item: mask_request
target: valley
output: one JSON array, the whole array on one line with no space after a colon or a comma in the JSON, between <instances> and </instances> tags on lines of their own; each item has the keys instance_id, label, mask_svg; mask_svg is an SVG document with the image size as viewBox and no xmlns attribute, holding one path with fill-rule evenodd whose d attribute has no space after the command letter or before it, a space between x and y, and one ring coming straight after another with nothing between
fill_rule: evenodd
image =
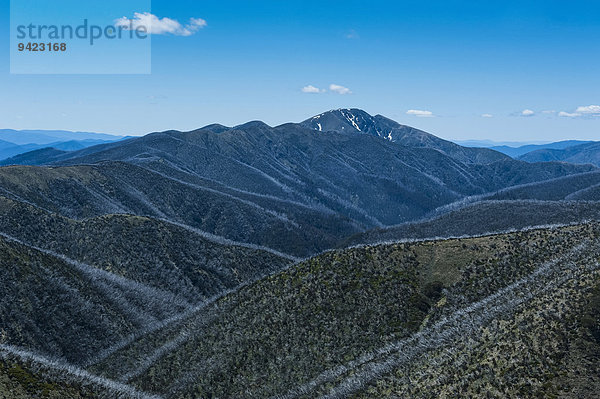
<instances>
[{"instance_id":1,"label":"valley","mask_svg":"<svg viewBox=\"0 0 600 399\"><path fill-rule=\"evenodd\" d=\"M165 131L74 150L38 149L3 160L0 171L0 396L20 398L279 398L454 397L460 392L475 396L592 398L599 387L599 353L600 170L594 164L594 144L585 144L586 162L562 162L566 155L549 162L526 162L489 149L463 147L414 128L352 108L325 112L302 122L272 127L258 121L232 127L212 125L189 132Z\"/></svg>"}]
</instances>

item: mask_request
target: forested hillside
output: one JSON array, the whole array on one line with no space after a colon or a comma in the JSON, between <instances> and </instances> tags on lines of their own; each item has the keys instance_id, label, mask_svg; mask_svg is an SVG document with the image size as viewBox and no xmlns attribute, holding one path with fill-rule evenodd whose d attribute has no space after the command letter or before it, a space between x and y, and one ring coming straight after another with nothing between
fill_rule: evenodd
<instances>
[{"instance_id":1,"label":"forested hillside","mask_svg":"<svg viewBox=\"0 0 600 399\"><path fill-rule=\"evenodd\" d=\"M211 397L345 397L352 394L393 397L395 392L431 398L444 391L455 393L464 386L475 393L488 386L497 398L505 394L552 395L568 377L593 378L594 358L588 358L599 346L594 337L600 325L587 315L598 311L595 296L598 284L598 224L576 226L473 238L409 243L357 248L326 253L229 295L185 321L172 324L114 352L93 365L90 369L147 391L172 397ZM481 366L490 375L509 372L508 363L519 361L525 371L508 373L501 379L485 379ZM565 358L577 366L564 374L555 369ZM581 352L571 352L566 336L571 336L583 345ZM499 353L494 341L513 349ZM539 329L545 319L551 324L544 329ZM417 377L422 385L407 383ZM440 362L447 362L449 367L439 367ZM511 330L511 322L521 326ZM466 375L460 369L474 370ZM550 351L553 359L545 359Z\"/></svg>"},{"instance_id":2,"label":"forested hillside","mask_svg":"<svg viewBox=\"0 0 600 399\"><path fill-rule=\"evenodd\" d=\"M0 176L0 398L238 398L455 397L464 392L470 396L592 398L599 388L599 351L600 171L594 166L560 162L532 163L515 160L492 150L464 148L427 133L358 109L329 111L301 123L272 127L257 121L230 128L215 124L191 132L168 131L73 151L37 150L5 161Z\"/></svg>"}]
</instances>

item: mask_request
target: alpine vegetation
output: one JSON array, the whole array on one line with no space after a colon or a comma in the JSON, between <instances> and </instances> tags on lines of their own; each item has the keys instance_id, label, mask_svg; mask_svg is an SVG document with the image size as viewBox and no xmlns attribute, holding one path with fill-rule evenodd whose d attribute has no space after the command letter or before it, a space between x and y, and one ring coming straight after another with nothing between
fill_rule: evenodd
<instances>
[{"instance_id":1,"label":"alpine vegetation","mask_svg":"<svg viewBox=\"0 0 600 399\"><path fill-rule=\"evenodd\" d=\"M340 109L319 114L303 122L272 126L256 121L232 127L213 125L187 132L169 131L77 148L35 148L2 161L0 181L0 398L346 398L533 397L595 398L600 390L600 174L594 163L594 145L574 146L553 155L562 162L533 162L536 150L524 162L490 149L463 147L425 132L357 109Z\"/></svg>"}]
</instances>

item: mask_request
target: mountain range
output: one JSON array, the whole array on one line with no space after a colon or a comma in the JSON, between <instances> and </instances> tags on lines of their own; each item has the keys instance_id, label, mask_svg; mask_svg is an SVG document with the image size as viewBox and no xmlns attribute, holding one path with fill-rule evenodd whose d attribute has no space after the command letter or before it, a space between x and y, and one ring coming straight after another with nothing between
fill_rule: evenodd
<instances>
[{"instance_id":1,"label":"mountain range","mask_svg":"<svg viewBox=\"0 0 600 399\"><path fill-rule=\"evenodd\" d=\"M562 149L541 149L522 155L519 159L529 162L541 162L556 161L567 162L577 164L592 164L600 167L600 142L590 142L592 143L580 144L576 146L572 146Z\"/></svg>"},{"instance_id":2,"label":"mountain range","mask_svg":"<svg viewBox=\"0 0 600 399\"><path fill-rule=\"evenodd\" d=\"M165 131L74 150L44 147L1 161L0 177L0 396L22 397L231 398L451 397L463 393L476 398L486 391L493 397L543 397L592 398L600 385L599 256L600 170L595 165L564 162L525 162L490 149L463 147L422 131L354 108L325 112L302 122L271 127L258 120L230 128L215 124L189 132Z\"/></svg>"},{"instance_id":3,"label":"mountain range","mask_svg":"<svg viewBox=\"0 0 600 399\"><path fill-rule=\"evenodd\" d=\"M370 228L389 226L425 217L437 209L468 197L486 194L517 185L531 183L596 170L591 166L579 166L562 163L529 164L486 149L467 149L420 131L394 123L382 117L372 117L360 110L335 110L316 118L324 121L339 120L338 124L320 125L324 130L318 131L308 122L271 127L261 122L252 122L231 128L215 125L189 132L167 131L70 152L40 150L2 161L6 165L25 164L45 167L16 166L0 169L0 189L11 199L25 201L72 218L92 217L112 213L124 213L166 219L230 239L269 247L294 256L306 256L333 247L337 240ZM392 128L385 138L375 134L385 128ZM29 182L26 188L20 182L25 179ZM352 121L359 127L351 131Z\"/></svg>"},{"instance_id":4,"label":"mountain range","mask_svg":"<svg viewBox=\"0 0 600 399\"><path fill-rule=\"evenodd\" d=\"M0 129L0 160L37 150L47 148L52 148L64 151L73 151L100 144L121 140L123 137L104 134L81 132L57 131L33 130L20 130Z\"/></svg>"},{"instance_id":5,"label":"mountain range","mask_svg":"<svg viewBox=\"0 0 600 399\"><path fill-rule=\"evenodd\" d=\"M518 158L526 155L526 154L541 150L563 150L568 148L586 144L591 144L595 142L589 141L567 140L566 141L562 141L545 144L537 144L526 145L515 147L505 145L499 146L494 146L488 147L494 150L501 152L513 158Z\"/></svg>"},{"instance_id":6,"label":"mountain range","mask_svg":"<svg viewBox=\"0 0 600 399\"><path fill-rule=\"evenodd\" d=\"M567 162L575 164L592 164L596 166L600 166L600 143L593 141L566 140L562 141L544 144L531 144L519 146L507 145L496 145L492 142L478 141L473 141L465 142L468 147L485 147L500 152L513 158L532 163L554 161Z\"/></svg>"},{"instance_id":7,"label":"mountain range","mask_svg":"<svg viewBox=\"0 0 600 399\"><path fill-rule=\"evenodd\" d=\"M125 137L101 133L81 132L76 132L61 130L24 130L0 129L0 140L7 141L18 145L35 144L46 145L59 142L92 140L109 142L119 140Z\"/></svg>"}]
</instances>

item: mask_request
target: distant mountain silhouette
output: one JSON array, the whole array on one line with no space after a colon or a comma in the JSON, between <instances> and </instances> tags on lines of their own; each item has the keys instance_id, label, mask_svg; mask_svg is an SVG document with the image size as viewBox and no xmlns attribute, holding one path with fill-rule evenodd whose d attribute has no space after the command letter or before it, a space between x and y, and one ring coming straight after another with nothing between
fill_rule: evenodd
<instances>
[{"instance_id":1,"label":"distant mountain silhouette","mask_svg":"<svg viewBox=\"0 0 600 399\"><path fill-rule=\"evenodd\" d=\"M61 130L24 130L0 129L0 140L8 141L9 142L20 145L29 144L35 144L46 145L59 142L92 140L99 141L115 141L125 138L122 136L99 133L81 132L76 132Z\"/></svg>"},{"instance_id":2,"label":"distant mountain silhouette","mask_svg":"<svg viewBox=\"0 0 600 399\"><path fill-rule=\"evenodd\" d=\"M516 147L506 146L496 146L488 147L494 150L501 152L514 158L522 157L526 154L536 151L541 150L561 150L572 147L584 144L590 144L595 142L589 141L567 140L568 141L563 141L546 144L535 145L535 144Z\"/></svg>"},{"instance_id":3,"label":"distant mountain silhouette","mask_svg":"<svg viewBox=\"0 0 600 399\"><path fill-rule=\"evenodd\" d=\"M73 151L100 144L121 140L124 137L103 134L79 132L57 131L24 131L8 130L0 130L0 160L9 158L40 149L51 148L67 151Z\"/></svg>"},{"instance_id":4,"label":"distant mountain silhouette","mask_svg":"<svg viewBox=\"0 0 600 399\"><path fill-rule=\"evenodd\" d=\"M590 143L573 146L563 149L542 149L528 153L520 157L519 159L529 162L542 162L555 161L568 162L576 164L592 164L600 167L600 142L590 142Z\"/></svg>"}]
</instances>

